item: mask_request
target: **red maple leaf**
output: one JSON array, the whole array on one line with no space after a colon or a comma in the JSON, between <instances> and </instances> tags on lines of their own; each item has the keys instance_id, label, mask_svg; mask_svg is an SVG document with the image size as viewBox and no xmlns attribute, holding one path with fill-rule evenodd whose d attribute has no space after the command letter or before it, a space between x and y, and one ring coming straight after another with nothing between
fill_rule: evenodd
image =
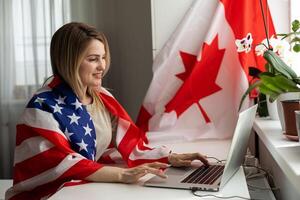
<instances>
[{"instance_id":1,"label":"red maple leaf","mask_svg":"<svg viewBox=\"0 0 300 200\"><path fill-rule=\"evenodd\" d=\"M197 60L197 56L184 52L180 52L181 57L185 68L185 72L175 75L184 82L173 98L166 106L165 112L170 112L174 110L177 114L178 117L193 104L197 104L207 124L211 121L205 111L199 103L199 100L211 95L217 92L222 89L222 88L215 83L218 73L225 51L225 49L218 49L218 36L216 36L210 45L204 43L202 50L202 56L200 61Z\"/></svg>"}]
</instances>

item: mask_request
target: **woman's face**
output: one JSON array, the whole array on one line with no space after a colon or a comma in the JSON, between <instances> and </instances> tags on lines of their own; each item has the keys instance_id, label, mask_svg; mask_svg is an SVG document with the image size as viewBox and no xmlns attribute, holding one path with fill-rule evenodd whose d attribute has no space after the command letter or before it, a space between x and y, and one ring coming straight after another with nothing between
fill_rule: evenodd
<instances>
[{"instance_id":1,"label":"woman's face","mask_svg":"<svg viewBox=\"0 0 300 200\"><path fill-rule=\"evenodd\" d=\"M106 63L105 59L106 55L104 44L98 40L94 39L89 43L86 53L84 56L82 63L80 64L79 71L79 75L81 79L84 88L85 87L97 87L101 86L103 74L106 67Z\"/></svg>"}]
</instances>

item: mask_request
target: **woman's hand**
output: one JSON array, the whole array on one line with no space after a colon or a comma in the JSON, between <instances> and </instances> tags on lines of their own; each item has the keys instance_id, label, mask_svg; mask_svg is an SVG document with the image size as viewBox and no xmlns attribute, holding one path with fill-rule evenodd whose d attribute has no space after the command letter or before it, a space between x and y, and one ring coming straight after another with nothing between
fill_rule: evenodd
<instances>
[{"instance_id":1,"label":"woman's hand","mask_svg":"<svg viewBox=\"0 0 300 200\"><path fill-rule=\"evenodd\" d=\"M191 166L192 161L195 160L200 160L203 164L208 165L208 159L207 161L206 156L202 155L199 153L187 153L181 154L171 153L168 158L170 164L175 167Z\"/></svg>"},{"instance_id":2,"label":"woman's hand","mask_svg":"<svg viewBox=\"0 0 300 200\"><path fill-rule=\"evenodd\" d=\"M168 167L170 165L163 163L156 162L152 163L148 163L140 165L136 167L130 168L125 168L121 170L120 175L120 182L127 183L134 183L138 181L141 177L149 173L154 174L162 178L166 178L167 177L164 173L162 169L164 169Z\"/></svg>"}]
</instances>

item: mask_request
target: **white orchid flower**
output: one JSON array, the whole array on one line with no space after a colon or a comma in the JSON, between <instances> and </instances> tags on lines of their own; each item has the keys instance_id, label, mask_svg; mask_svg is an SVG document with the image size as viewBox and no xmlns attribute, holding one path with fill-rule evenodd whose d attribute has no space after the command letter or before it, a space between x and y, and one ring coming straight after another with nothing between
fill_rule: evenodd
<instances>
[{"instance_id":1,"label":"white orchid flower","mask_svg":"<svg viewBox=\"0 0 300 200\"><path fill-rule=\"evenodd\" d=\"M272 36L269 40L270 46L272 47L273 51L279 55L279 57L283 58L287 56L287 55L290 51L290 44L285 40L283 40L275 38ZM255 51L257 56L262 56L263 54L267 49L268 43L266 39L264 39L261 43L256 46Z\"/></svg>"},{"instance_id":2,"label":"white orchid flower","mask_svg":"<svg viewBox=\"0 0 300 200\"><path fill-rule=\"evenodd\" d=\"M270 43L273 48L273 51L279 55L279 57L284 58L290 53L290 44L285 40L278 39L274 38L270 38Z\"/></svg>"},{"instance_id":3,"label":"white orchid flower","mask_svg":"<svg viewBox=\"0 0 300 200\"><path fill-rule=\"evenodd\" d=\"M255 47L255 52L257 56L262 56L263 54L267 49L268 43L267 44L267 39L264 39L262 42Z\"/></svg>"},{"instance_id":4,"label":"white orchid flower","mask_svg":"<svg viewBox=\"0 0 300 200\"><path fill-rule=\"evenodd\" d=\"M284 62L294 70L299 77L300 75L300 57L296 52L292 51L287 51L289 52L286 52L284 57L282 58Z\"/></svg>"}]
</instances>

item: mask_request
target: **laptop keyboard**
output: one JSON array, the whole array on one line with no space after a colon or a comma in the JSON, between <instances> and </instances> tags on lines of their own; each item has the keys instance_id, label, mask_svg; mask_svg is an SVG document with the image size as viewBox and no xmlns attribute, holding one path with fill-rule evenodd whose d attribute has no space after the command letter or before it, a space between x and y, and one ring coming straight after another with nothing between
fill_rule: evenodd
<instances>
[{"instance_id":1,"label":"laptop keyboard","mask_svg":"<svg viewBox=\"0 0 300 200\"><path fill-rule=\"evenodd\" d=\"M224 166L225 165L215 165L205 166L203 165L197 169L191 173L191 174L181 181L183 183L206 184L212 184L223 174Z\"/></svg>"}]
</instances>

